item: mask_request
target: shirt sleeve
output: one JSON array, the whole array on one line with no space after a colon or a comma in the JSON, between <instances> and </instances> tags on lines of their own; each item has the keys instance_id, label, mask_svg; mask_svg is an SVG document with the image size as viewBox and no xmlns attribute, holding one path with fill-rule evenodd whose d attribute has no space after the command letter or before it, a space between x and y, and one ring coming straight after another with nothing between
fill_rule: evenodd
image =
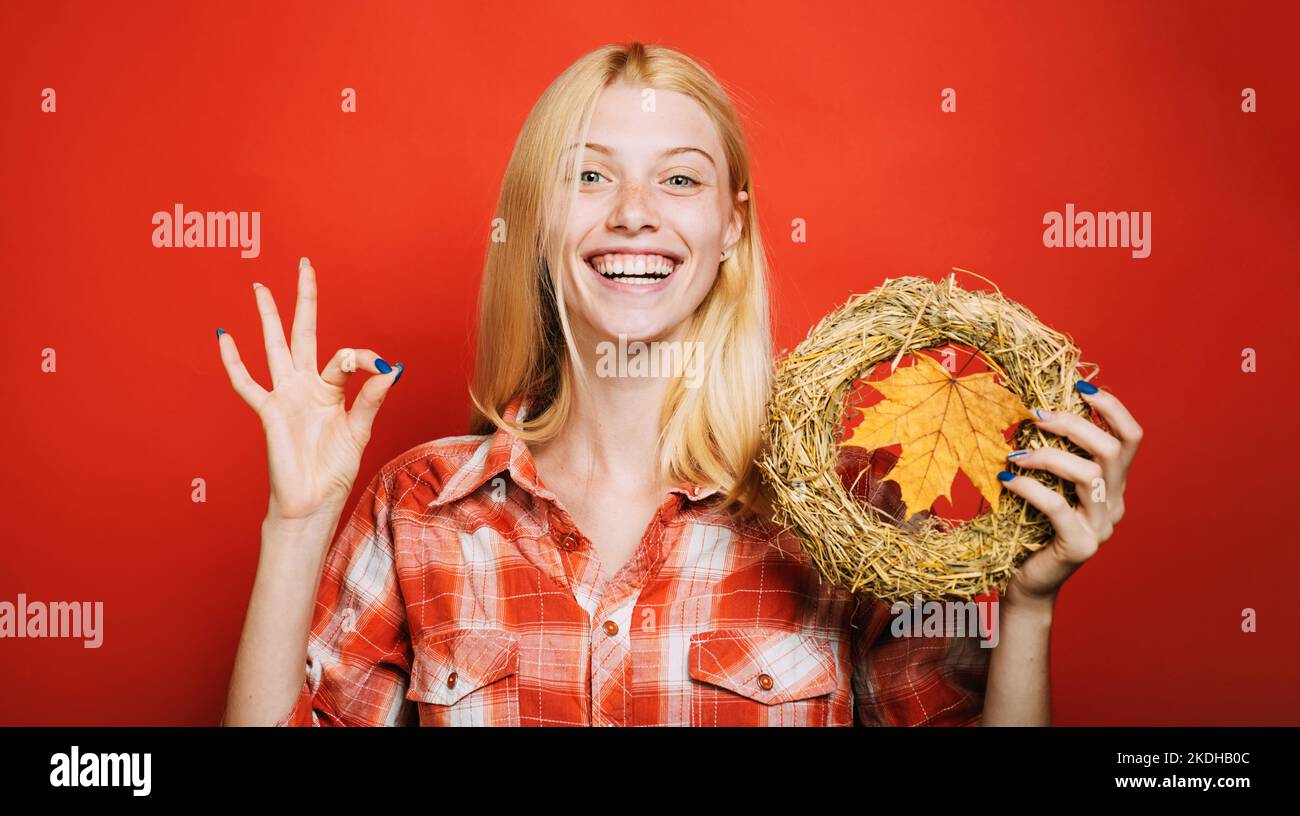
<instances>
[{"instance_id":1,"label":"shirt sleeve","mask_svg":"<svg viewBox=\"0 0 1300 816\"><path fill-rule=\"evenodd\" d=\"M919 636L894 636L892 606L866 593L854 595L860 603L852 618L855 626L852 647L855 723L859 725L912 726L975 726L981 723L991 649L983 648L978 631L967 635ZM885 478L897 458L884 448L866 454L846 448L856 459L842 456L839 473L854 496L884 511L898 526L911 527L898 485Z\"/></svg>"},{"instance_id":2,"label":"shirt sleeve","mask_svg":"<svg viewBox=\"0 0 1300 816\"><path fill-rule=\"evenodd\" d=\"M307 646L306 676L295 706L276 722L275 726L414 725L418 718L415 703L406 699L412 656L405 606L397 579L390 514L391 508L389 487L382 468L363 492L351 516L326 553Z\"/></svg>"},{"instance_id":3,"label":"shirt sleeve","mask_svg":"<svg viewBox=\"0 0 1300 816\"><path fill-rule=\"evenodd\" d=\"M976 726L981 724L991 649L982 648L980 634L932 636L895 636L891 622L894 617L889 604L870 596L862 596L863 622L856 632L853 644L853 684L856 724L867 726Z\"/></svg>"}]
</instances>

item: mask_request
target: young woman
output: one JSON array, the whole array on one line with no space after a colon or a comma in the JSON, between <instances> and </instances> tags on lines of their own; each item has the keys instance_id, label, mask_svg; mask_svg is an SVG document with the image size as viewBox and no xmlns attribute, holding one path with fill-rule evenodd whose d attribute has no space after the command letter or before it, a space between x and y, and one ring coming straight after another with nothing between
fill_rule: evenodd
<instances>
[{"instance_id":1,"label":"young woman","mask_svg":"<svg viewBox=\"0 0 1300 816\"><path fill-rule=\"evenodd\" d=\"M1044 416L1041 428L1074 439L1092 458L1045 448L1016 460L1018 466L1048 470L1081 485L1077 509L1027 475L1003 483L1049 516L1059 535L1025 562L1002 598L998 647L982 649L977 637L891 638L887 604L823 585L795 537L771 524L756 466L772 367L765 266L745 141L735 112L719 84L699 64L668 48L605 46L579 59L547 88L524 125L504 178L497 213L504 238L491 244L482 283L471 433L422 444L390 460L371 480L352 516L332 539L378 409L403 372L368 349L340 349L317 373L315 271L303 258L290 344L268 288L254 284L273 386L269 392L249 378L230 335L218 331L221 356L235 390L258 414L266 430L271 486L260 559L224 716L227 725L872 725L1049 724L1048 643L1055 599L1063 581L1107 539L1124 511L1124 485L1142 430L1113 395L1079 384L1115 436L1074 415ZM646 377L635 363L609 366L609 354L644 352L633 340L677 363ZM356 367L371 373L348 412L342 387ZM899 510L876 480L869 499L892 512ZM1091 500L1096 477L1106 480L1106 502Z\"/></svg>"}]
</instances>

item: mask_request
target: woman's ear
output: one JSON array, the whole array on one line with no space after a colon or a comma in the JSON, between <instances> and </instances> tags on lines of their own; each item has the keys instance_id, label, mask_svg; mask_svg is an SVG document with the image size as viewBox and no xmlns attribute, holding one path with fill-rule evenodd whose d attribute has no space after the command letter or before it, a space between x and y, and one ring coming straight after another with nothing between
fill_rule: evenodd
<instances>
[{"instance_id":1,"label":"woman's ear","mask_svg":"<svg viewBox=\"0 0 1300 816\"><path fill-rule=\"evenodd\" d=\"M732 214L724 244L724 259L734 252L744 228L746 209L743 205L749 198L747 191L742 190L737 193L736 202L732 209Z\"/></svg>"}]
</instances>

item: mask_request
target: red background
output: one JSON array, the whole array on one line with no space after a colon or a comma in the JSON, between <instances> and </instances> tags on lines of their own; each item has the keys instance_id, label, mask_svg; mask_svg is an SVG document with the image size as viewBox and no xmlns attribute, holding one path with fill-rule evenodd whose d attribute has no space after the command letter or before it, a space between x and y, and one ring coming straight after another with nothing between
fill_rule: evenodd
<instances>
[{"instance_id":1,"label":"red background","mask_svg":"<svg viewBox=\"0 0 1300 816\"><path fill-rule=\"evenodd\" d=\"M520 4L38 4L5 10L0 32L2 318L5 446L0 600L103 600L106 642L95 651L74 640L0 640L0 724L214 724L218 721L254 571L268 489L260 424L233 392L219 361L214 328L232 331L254 376L268 386L251 281L269 284L289 322L298 256L311 257L320 277L322 359L339 346L370 346L407 369L380 417L357 484L391 457L420 442L466 431L475 296L500 179L522 121L544 87L576 57L605 42L635 39L675 46L709 65L739 99L755 159L756 195L773 263L778 345L792 348L824 313L889 277L972 268L1076 341L1148 432L1127 489L1128 514L1097 558L1068 582L1059 602L1052 649L1053 703L1057 724L1300 723L1294 512L1297 165L1300 117L1294 11L1240 4L929 4L919 10L848 3ZM189 209L262 211L262 256L244 261L234 249L154 249L150 216L179 202ZM1044 249L1041 216L1072 202L1081 210L1152 210L1152 257L1137 261L1124 249ZM340 113L340 88L357 88L358 113ZM1259 91L1258 113L1240 111L1242 87ZM58 113L41 113L41 88L57 89ZM1258 350L1258 373L1240 372L1242 348ZM807 219L808 243L790 242L791 219ZM942 88L957 89L957 113L940 113ZM40 372L43 348L57 349L58 373ZM1258 610L1259 632L1240 631L1245 607ZM190 501L193 478L207 480L207 503Z\"/></svg>"}]
</instances>

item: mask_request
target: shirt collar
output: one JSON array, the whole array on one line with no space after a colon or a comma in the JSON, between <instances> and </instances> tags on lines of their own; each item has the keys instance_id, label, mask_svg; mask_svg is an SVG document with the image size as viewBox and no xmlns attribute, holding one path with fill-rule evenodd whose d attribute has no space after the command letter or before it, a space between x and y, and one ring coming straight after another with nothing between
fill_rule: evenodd
<instances>
[{"instance_id":1,"label":"shirt collar","mask_svg":"<svg viewBox=\"0 0 1300 816\"><path fill-rule=\"evenodd\" d=\"M483 442L470 458L450 477L430 506L437 507L457 500L475 491L492 478L507 471L513 481L534 495L557 502L555 495L539 483L535 463L524 441L506 429L498 429L495 433L484 437ZM502 414L507 425L516 428L528 416L529 400L526 395L516 395ZM706 487L684 480L667 492L683 494L689 501L700 501L718 492L718 486Z\"/></svg>"}]
</instances>

